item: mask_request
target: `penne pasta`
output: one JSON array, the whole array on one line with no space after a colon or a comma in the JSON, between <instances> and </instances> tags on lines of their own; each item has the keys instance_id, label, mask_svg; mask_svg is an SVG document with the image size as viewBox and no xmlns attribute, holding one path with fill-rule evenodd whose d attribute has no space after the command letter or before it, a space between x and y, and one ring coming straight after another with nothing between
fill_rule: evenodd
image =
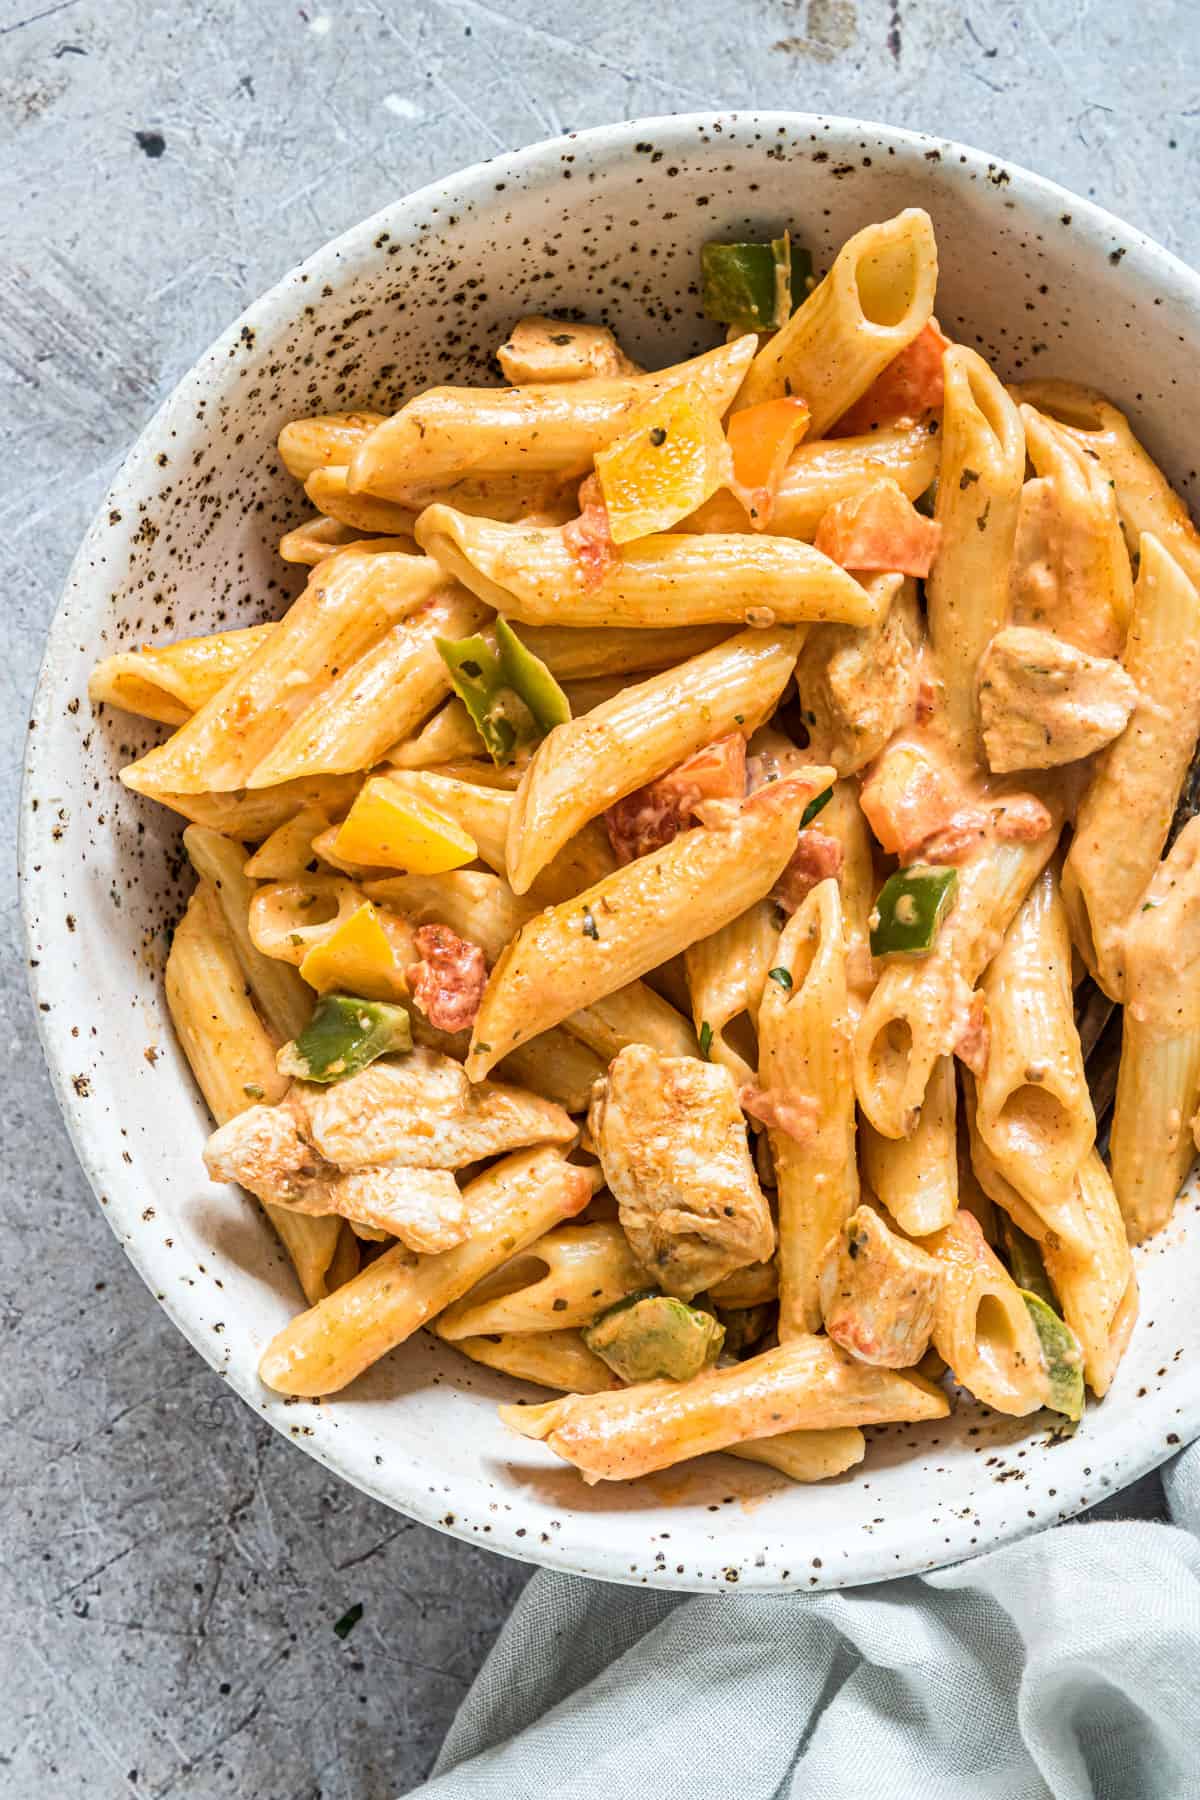
<instances>
[{"instance_id":1,"label":"penne pasta","mask_svg":"<svg viewBox=\"0 0 1200 1800\"><path fill-rule=\"evenodd\" d=\"M856 499L881 480L892 479L913 502L929 488L937 475L940 458L940 434L935 421L900 427L885 427L865 435L810 440L800 444L788 461L764 529L770 534L812 540L824 514L839 502ZM729 490L720 490L685 521L683 529L695 533L745 531L746 509Z\"/></svg>"},{"instance_id":2,"label":"penne pasta","mask_svg":"<svg viewBox=\"0 0 1200 1800\"><path fill-rule=\"evenodd\" d=\"M262 953L251 940L248 921L256 883L244 874L245 847L195 824L184 831L184 848L199 878L212 882L235 952L254 999L271 1031L284 1043L300 1034L312 1014L313 993L290 966Z\"/></svg>"},{"instance_id":3,"label":"penne pasta","mask_svg":"<svg viewBox=\"0 0 1200 1800\"><path fill-rule=\"evenodd\" d=\"M951 1053L966 1022L964 1002L994 954L1018 907L1053 853L1061 817L1059 809L1053 828L1032 841L988 841L959 868L957 897L929 954L913 959L894 958L886 963L857 1025L854 1044L855 1085L860 1106L878 1133L889 1138L909 1137L917 1125L929 1080L938 1059Z\"/></svg>"},{"instance_id":4,"label":"penne pasta","mask_svg":"<svg viewBox=\"0 0 1200 1800\"><path fill-rule=\"evenodd\" d=\"M509 389L433 388L416 397L367 437L350 460L350 491L391 499L401 496L417 482L450 481L461 476L549 473L565 477L584 473L596 452L618 437L633 412L649 397L684 383L695 384L707 403L723 414L735 395L754 352L753 342L728 344L656 374L557 382Z\"/></svg>"},{"instance_id":5,"label":"penne pasta","mask_svg":"<svg viewBox=\"0 0 1200 1800\"><path fill-rule=\"evenodd\" d=\"M1074 942L1099 985L1113 1000L1125 997L1123 934L1161 855L1200 727L1200 592L1156 538L1146 534L1142 542L1133 613L1122 662L1141 696L1126 729L1100 756L1078 808L1071 845L1063 868L1062 889Z\"/></svg>"},{"instance_id":6,"label":"penne pasta","mask_svg":"<svg viewBox=\"0 0 1200 1800\"><path fill-rule=\"evenodd\" d=\"M959 1205L958 1155L956 1127L957 1095L954 1059L944 1054L934 1063L914 1130L907 1138L884 1137L865 1118L860 1122L859 1139L863 1178L902 1230L919 1239L950 1224Z\"/></svg>"},{"instance_id":7,"label":"penne pasta","mask_svg":"<svg viewBox=\"0 0 1200 1800\"><path fill-rule=\"evenodd\" d=\"M630 687L584 716L555 727L536 749L510 810L506 847L507 873L515 893L526 893L540 872L588 819L596 817L616 801L663 774L708 743L736 730L748 737L773 710L794 667L801 634L794 627L768 631L748 630L678 667Z\"/></svg>"},{"instance_id":8,"label":"penne pasta","mask_svg":"<svg viewBox=\"0 0 1200 1800\"><path fill-rule=\"evenodd\" d=\"M654 628L615 626L577 628L561 624L532 625L520 624L516 629L520 639L564 683L596 677L643 673L663 669L709 650L732 635L733 628L730 624L669 626Z\"/></svg>"},{"instance_id":9,"label":"penne pasta","mask_svg":"<svg viewBox=\"0 0 1200 1800\"><path fill-rule=\"evenodd\" d=\"M516 1045L609 995L738 915L770 890L792 853L800 818L809 797L830 779L830 771L817 769L778 783L751 797L736 822L721 830L695 829L685 832L661 850L636 860L571 900L549 907L525 926L494 967L476 1019L468 1067L476 1080Z\"/></svg>"},{"instance_id":10,"label":"penne pasta","mask_svg":"<svg viewBox=\"0 0 1200 1800\"><path fill-rule=\"evenodd\" d=\"M441 1314L436 1327L438 1335L450 1340L482 1333L540 1333L588 1325L613 1305L654 1285L644 1268L633 1255L622 1228L615 1220L558 1225Z\"/></svg>"},{"instance_id":11,"label":"penne pasta","mask_svg":"<svg viewBox=\"0 0 1200 1800\"><path fill-rule=\"evenodd\" d=\"M112 655L96 664L89 679L88 692L92 705L106 704L173 726L181 726L225 685L276 628L264 624Z\"/></svg>"},{"instance_id":12,"label":"penne pasta","mask_svg":"<svg viewBox=\"0 0 1200 1800\"><path fill-rule=\"evenodd\" d=\"M1069 1188L1095 1140L1096 1124L1074 1017L1070 940L1057 879L1051 867L1043 871L1010 924L1002 946L981 980L987 1007L990 1045L986 1065L977 1079L976 1127L1001 1174L1034 1206L1039 1196Z\"/></svg>"},{"instance_id":13,"label":"penne pasta","mask_svg":"<svg viewBox=\"0 0 1200 1800\"><path fill-rule=\"evenodd\" d=\"M312 567L346 549L352 549L355 554L371 554L401 550L414 554L416 550L415 541L405 536L363 537L352 528L322 515L308 521L285 534L280 540L279 553L283 561Z\"/></svg>"},{"instance_id":14,"label":"penne pasta","mask_svg":"<svg viewBox=\"0 0 1200 1800\"><path fill-rule=\"evenodd\" d=\"M941 1276L935 1310L933 1345L960 1383L987 1406L1007 1415L1024 1416L1047 1404L1048 1386L1037 1331L1022 1295L1007 1270L987 1244L973 1215L961 1209L949 1225L921 1240L921 1247L937 1260Z\"/></svg>"},{"instance_id":15,"label":"penne pasta","mask_svg":"<svg viewBox=\"0 0 1200 1800\"><path fill-rule=\"evenodd\" d=\"M494 523L437 504L421 514L414 532L423 549L478 597L524 625L543 626L568 620L573 626L661 627L743 623L784 624L826 620L862 625L873 623L880 613L880 602L829 558L799 540L761 535L658 533L625 545L615 554L598 581L590 581L559 530Z\"/></svg>"},{"instance_id":16,"label":"penne pasta","mask_svg":"<svg viewBox=\"0 0 1200 1800\"><path fill-rule=\"evenodd\" d=\"M335 816L348 810L363 780L361 773L342 776L325 776L285 783L271 789L251 792L243 788L228 792L187 794L156 790L154 799L192 822L250 844L266 839L305 807L320 807Z\"/></svg>"},{"instance_id":17,"label":"penne pasta","mask_svg":"<svg viewBox=\"0 0 1200 1800\"><path fill-rule=\"evenodd\" d=\"M370 768L405 733L416 728L449 691L450 679L437 647L437 639L471 634L486 619L485 611L460 588L450 587L427 597L341 672L331 670L328 684L280 736L248 776L249 788L268 787L299 778Z\"/></svg>"},{"instance_id":18,"label":"penne pasta","mask_svg":"<svg viewBox=\"0 0 1200 1800\"><path fill-rule=\"evenodd\" d=\"M803 396L810 409L809 437L820 438L854 404L882 371L915 338L931 318L937 279L937 254L931 219L922 209L909 208L888 221L867 226L844 243L830 271L781 329L771 336L755 356L737 399L742 407L788 395Z\"/></svg>"},{"instance_id":19,"label":"penne pasta","mask_svg":"<svg viewBox=\"0 0 1200 1800\"><path fill-rule=\"evenodd\" d=\"M918 1376L859 1365L824 1338L802 1337L729 1368L709 1370L687 1382L652 1381L609 1394L573 1395L535 1407L503 1406L501 1416L516 1433L546 1442L550 1449L580 1470L587 1482L631 1479L713 1451L798 1430L841 1429L875 1423L944 1417L949 1408L945 1394Z\"/></svg>"},{"instance_id":20,"label":"penne pasta","mask_svg":"<svg viewBox=\"0 0 1200 1800\"><path fill-rule=\"evenodd\" d=\"M345 553L320 565L284 619L241 668L172 738L121 772L121 779L135 791L148 794L227 792L244 786L272 747L347 665L371 648L393 624L417 608L443 582L439 569L427 558L402 555L366 556Z\"/></svg>"},{"instance_id":21,"label":"penne pasta","mask_svg":"<svg viewBox=\"0 0 1200 1800\"><path fill-rule=\"evenodd\" d=\"M336 1392L465 1293L497 1265L538 1238L555 1223L582 1210L595 1188L590 1171L570 1164L555 1148L540 1148L511 1154L493 1165L463 1189L472 1233L464 1243L434 1256L416 1256L399 1245L385 1252L345 1286L289 1323L269 1344L258 1367L261 1381L277 1392L311 1397Z\"/></svg>"},{"instance_id":22,"label":"penne pasta","mask_svg":"<svg viewBox=\"0 0 1200 1800\"><path fill-rule=\"evenodd\" d=\"M165 975L166 1000L175 1032L201 1092L218 1126L264 1100L280 1099L289 1082L275 1068L275 1044L252 1005L238 958L213 884L201 880L174 934ZM263 1209L291 1258L306 1300L312 1304L324 1297L330 1286L342 1222L334 1216L310 1217L268 1205Z\"/></svg>"},{"instance_id":23,"label":"penne pasta","mask_svg":"<svg viewBox=\"0 0 1200 1800\"><path fill-rule=\"evenodd\" d=\"M286 469L297 481L304 482L314 471L347 464L354 451L369 433L384 422L386 415L367 411L349 411L293 420L283 427L277 440L280 459Z\"/></svg>"},{"instance_id":24,"label":"penne pasta","mask_svg":"<svg viewBox=\"0 0 1200 1800\"><path fill-rule=\"evenodd\" d=\"M686 948L685 962L692 1018L697 1034L706 1029L710 1058L728 1068L740 1086L754 1081L757 1058L753 1037L769 969L777 964L780 947L780 928L773 903L763 899L713 933Z\"/></svg>"},{"instance_id":25,"label":"penne pasta","mask_svg":"<svg viewBox=\"0 0 1200 1800\"><path fill-rule=\"evenodd\" d=\"M352 493L348 488L346 467L330 467L315 469L304 482L305 495L321 514L353 530L374 537L383 535L410 538L417 513L414 509L369 495Z\"/></svg>"},{"instance_id":26,"label":"penne pasta","mask_svg":"<svg viewBox=\"0 0 1200 1800\"><path fill-rule=\"evenodd\" d=\"M960 345L947 352L944 361L945 394L941 458L935 517L941 528L941 544L926 586L930 638L944 692L943 727L951 743L972 759L978 748L977 668L987 644L1007 620L1010 576L1027 453L1020 413L997 378L978 353Z\"/></svg>"},{"instance_id":27,"label":"penne pasta","mask_svg":"<svg viewBox=\"0 0 1200 1800\"><path fill-rule=\"evenodd\" d=\"M823 1250L858 1204L859 1186L855 1147L855 1106L846 992L846 946L837 882L826 879L810 893L785 928L778 942L777 967L765 984L759 1015L759 1102L749 1108L754 1115L765 1097L770 1143L778 1179L780 1338L782 1343L821 1329L818 1273Z\"/></svg>"}]
</instances>

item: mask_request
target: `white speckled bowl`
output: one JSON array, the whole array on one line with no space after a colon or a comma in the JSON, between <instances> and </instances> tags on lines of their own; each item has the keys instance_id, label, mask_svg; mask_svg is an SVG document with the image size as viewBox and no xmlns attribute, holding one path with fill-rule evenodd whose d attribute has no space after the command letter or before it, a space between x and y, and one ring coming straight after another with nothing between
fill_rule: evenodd
<instances>
[{"instance_id":1,"label":"white speckled bowl","mask_svg":"<svg viewBox=\"0 0 1200 1800\"><path fill-rule=\"evenodd\" d=\"M568 308L611 321L634 354L656 365L713 341L697 307L697 250L703 239L790 225L823 263L852 230L913 203L928 207L938 228L941 322L1012 375L1034 371L1099 382L1128 409L1172 477L1187 489L1194 461L1189 408L1200 336L1200 279L1157 246L1088 203L970 149L884 127L788 114L668 118L592 131L489 162L391 205L319 252L254 305L203 357L143 433L84 541L51 631L30 736L22 857L33 987L49 1063L77 1152L116 1234L179 1328L252 1407L353 1483L413 1517L513 1555L612 1580L697 1589L734 1583L761 1590L857 1583L952 1561L1068 1516L1151 1468L1200 1428L1200 1392L1187 1367L1200 1350L1200 1236L1190 1198L1168 1231L1137 1256L1143 1314L1114 1390L1072 1439L1051 1443L1047 1418L1012 1422L964 1405L944 1423L874 1431L864 1467L823 1487L796 1488L766 1469L719 1457L630 1486L585 1487L569 1468L498 1426L493 1403L517 1387L421 1336L332 1403L287 1402L262 1390L254 1374L261 1348L300 1303L295 1284L267 1225L234 1191L207 1184L199 1157L207 1121L170 1032L160 985L167 933L187 889L174 818L124 791L115 772L156 733L120 712L92 717L85 686L93 659L118 647L256 620L277 611L295 583L274 554L279 534L305 510L274 456L275 433L288 417L362 402L387 408L432 380L488 380L488 352L523 311Z\"/></svg>"}]
</instances>

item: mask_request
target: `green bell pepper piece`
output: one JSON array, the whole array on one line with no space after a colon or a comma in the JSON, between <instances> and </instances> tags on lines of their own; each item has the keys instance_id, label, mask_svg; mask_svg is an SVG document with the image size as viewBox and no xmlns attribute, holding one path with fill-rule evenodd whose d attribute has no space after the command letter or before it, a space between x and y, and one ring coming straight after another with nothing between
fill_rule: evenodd
<instances>
[{"instance_id":1,"label":"green bell pepper piece","mask_svg":"<svg viewBox=\"0 0 1200 1800\"><path fill-rule=\"evenodd\" d=\"M926 955L932 949L942 922L956 898L958 876L956 868L928 865L914 865L896 872L886 882L877 899L870 932L870 946L873 957L893 954Z\"/></svg>"},{"instance_id":2,"label":"green bell pepper piece","mask_svg":"<svg viewBox=\"0 0 1200 1800\"><path fill-rule=\"evenodd\" d=\"M556 725L571 719L569 701L544 662L524 645L503 618L496 618L494 647L481 633L458 641L435 639L453 684L494 761L500 766L511 761L518 749L540 740Z\"/></svg>"},{"instance_id":3,"label":"green bell pepper piece","mask_svg":"<svg viewBox=\"0 0 1200 1800\"><path fill-rule=\"evenodd\" d=\"M725 1339L725 1329L713 1315L673 1297L657 1294L632 1295L608 1310L582 1332L585 1344L625 1382L640 1382L663 1377L678 1381L688 1380L716 1361Z\"/></svg>"},{"instance_id":4,"label":"green bell pepper piece","mask_svg":"<svg viewBox=\"0 0 1200 1800\"><path fill-rule=\"evenodd\" d=\"M1078 1340L1056 1311L1036 1293L1022 1290L1022 1295L1037 1330L1049 1383L1048 1407L1077 1422L1082 1415L1084 1400L1083 1355Z\"/></svg>"},{"instance_id":5,"label":"green bell pepper piece","mask_svg":"<svg viewBox=\"0 0 1200 1800\"><path fill-rule=\"evenodd\" d=\"M282 1074L310 1082L332 1083L357 1073L381 1056L395 1051L411 1051L413 1042L409 1014L403 1006L332 993L319 997L309 1023L296 1039L282 1046L277 1055L277 1066Z\"/></svg>"},{"instance_id":6,"label":"green bell pepper piece","mask_svg":"<svg viewBox=\"0 0 1200 1800\"><path fill-rule=\"evenodd\" d=\"M1038 1244L1014 1223L1008 1215L997 1209L997 1218L1001 1244L1012 1276L1019 1287L1036 1295L1047 1305L1054 1308L1055 1296L1047 1276Z\"/></svg>"},{"instance_id":7,"label":"green bell pepper piece","mask_svg":"<svg viewBox=\"0 0 1200 1800\"><path fill-rule=\"evenodd\" d=\"M782 238L766 243L706 243L701 250L702 306L707 317L746 330L768 330L782 326L807 295L812 270L811 255L806 249L792 245L787 231Z\"/></svg>"}]
</instances>

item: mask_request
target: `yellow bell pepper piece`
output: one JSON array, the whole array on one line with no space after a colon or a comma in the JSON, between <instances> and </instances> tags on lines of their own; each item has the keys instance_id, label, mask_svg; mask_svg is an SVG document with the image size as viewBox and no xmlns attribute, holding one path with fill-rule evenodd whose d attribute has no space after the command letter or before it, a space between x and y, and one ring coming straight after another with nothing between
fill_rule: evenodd
<instances>
[{"instance_id":1,"label":"yellow bell pepper piece","mask_svg":"<svg viewBox=\"0 0 1200 1800\"><path fill-rule=\"evenodd\" d=\"M394 1000L407 998L407 984L393 947L372 904L366 901L322 942L309 951L300 965L301 978L320 993L338 991L374 1000Z\"/></svg>"},{"instance_id":2,"label":"yellow bell pepper piece","mask_svg":"<svg viewBox=\"0 0 1200 1800\"><path fill-rule=\"evenodd\" d=\"M338 857L352 864L392 868L415 874L436 874L459 868L475 860L479 852L475 840L452 818L390 781L385 775L368 779L338 832L333 847Z\"/></svg>"},{"instance_id":3,"label":"yellow bell pepper piece","mask_svg":"<svg viewBox=\"0 0 1200 1800\"><path fill-rule=\"evenodd\" d=\"M613 543L621 544L652 533L668 530L698 507L731 478L731 458L717 412L694 384L685 383L648 401L632 415L628 429L594 459L608 514Z\"/></svg>"}]
</instances>

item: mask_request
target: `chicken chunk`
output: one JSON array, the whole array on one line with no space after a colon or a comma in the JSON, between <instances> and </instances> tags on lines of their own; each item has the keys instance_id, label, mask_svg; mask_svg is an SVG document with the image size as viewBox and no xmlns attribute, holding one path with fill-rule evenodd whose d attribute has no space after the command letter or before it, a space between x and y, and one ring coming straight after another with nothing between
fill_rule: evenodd
<instances>
[{"instance_id":1,"label":"chicken chunk","mask_svg":"<svg viewBox=\"0 0 1200 1800\"><path fill-rule=\"evenodd\" d=\"M230 1120L210 1137L203 1156L212 1179L237 1182L265 1203L312 1215L337 1214L366 1229L394 1235L415 1252L434 1253L453 1247L467 1235L466 1211L457 1184L449 1171L378 1167L342 1170L326 1160L305 1138L297 1112L286 1101L274 1106L258 1105Z\"/></svg>"},{"instance_id":2,"label":"chicken chunk","mask_svg":"<svg viewBox=\"0 0 1200 1800\"><path fill-rule=\"evenodd\" d=\"M899 1369L914 1366L926 1352L933 1326L940 1276L937 1262L927 1252L891 1231L874 1208L862 1204L831 1241L823 1257L818 1284L821 1310L828 1336L857 1360L879 1367Z\"/></svg>"},{"instance_id":3,"label":"chicken chunk","mask_svg":"<svg viewBox=\"0 0 1200 1800\"><path fill-rule=\"evenodd\" d=\"M919 679L918 660L907 607L893 604L880 625L866 628L827 624L811 627L796 667L796 680L805 722L810 732L810 756L831 763L842 777L858 772L880 752L886 743L915 716Z\"/></svg>"},{"instance_id":4,"label":"chicken chunk","mask_svg":"<svg viewBox=\"0 0 1200 1800\"><path fill-rule=\"evenodd\" d=\"M501 345L496 355L506 380L513 385L568 382L581 379L622 377L640 373L637 365L624 355L610 330L605 327L572 322L532 314L517 323L506 342Z\"/></svg>"},{"instance_id":5,"label":"chicken chunk","mask_svg":"<svg viewBox=\"0 0 1200 1800\"><path fill-rule=\"evenodd\" d=\"M620 1220L634 1254L666 1292L686 1300L748 1264L767 1261L774 1251L774 1230L768 1206L755 1173L733 1077L724 1067L687 1057L669 1058L644 1045L629 1045L619 1053L593 1099L589 1123L609 1187L619 1202Z\"/></svg>"},{"instance_id":6,"label":"chicken chunk","mask_svg":"<svg viewBox=\"0 0 1200 1800\"><path fill-rule=\"evenodd\" d=\"M430 1049L419 1048L403 1058L377 1062L356 1075L329 1087L295 1084L289 1098L302 1117L307 1137L327 1159L345 1169L384 1165L445 1170L462 1167L475 1160L536 1144L573 1142L577 1131L566 1110L524 1089L490 1081L471 1084L459 1063Z\"/></svg>"},{"instance_id":7,"label":"chicken chunk","mask_svg":"<svg viewBox=\"0 0 1200 1800\"><path fill-rule=\"evenodd\" d=\"M1135 684L1118 662L1089 654L1052 633L1014 625L1003 630L992 639L980 662L978 690L984 744L990 768L997 773L1058 766L1092 754L1123 732L1139 697Z\"/></svg>"}]
</instances>

